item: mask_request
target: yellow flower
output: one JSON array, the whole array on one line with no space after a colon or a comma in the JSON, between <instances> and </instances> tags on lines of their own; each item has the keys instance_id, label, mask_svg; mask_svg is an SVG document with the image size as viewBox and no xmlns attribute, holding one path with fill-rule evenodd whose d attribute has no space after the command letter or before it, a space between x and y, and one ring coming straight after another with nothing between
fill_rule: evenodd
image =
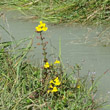
<instances>
[{"instance_id":1,"label":"yellow flower","mask_svg":"<svg viewBox=\"0 0 110 110\"><path fill-rule=\"evenodd\" d=\"M46 62L44 66L44 68L49 68L50 66L48 62Z\"/></svg>"},{"instance_id":2,"label":"yellow flower","mask_svg":"<svg viewBox=\"0 0 110 110\"><path fill-rule=\"evenodd\" d=\"M50 92L57 92L58 91L57 87L54 87L52 91Z\"/></svg>"},{"instance_id":3,"label":"yellow flower","mask_svg":"<svg viewBox=\"0 0 110 110\"><path fill-rule=\"evenodd\" d=\"M61 61L57 60L53 63L55 64L59 64L60 62Z\"/></svg>"},{"instance_id":4,"label":"yellow flower","mask_svg":"<svg viewBox=\"0 0 110 110\"><path fill-rule=\"evenodd\" d=\"M42 31L41 27L37 26L39 27L36 27L36 30L40 32L41 31Z\"/></svg>"},{"instance_id":5,"label":"yellow flower","mask_svg":"<svg viewBox=\"0 0 110 110\"><path fill-rule=\"evenodd\" d=\"M60 85L61 83L58 78L58 76L54 81L56 82L54 84L56 85Z\"/></svg>"},{"instance_id":6,"label":"yellow flower","mask_svg":"<svg viewBox=\"0 0 110 110\"><path fill-rule=\"evenodd\" d=\"M55 82L57 83L53 83L56 85L60 85L61 84L60 81Z\"/></svg>"},{"instance_id":7,"label":"yellow flower","mask_svg":"<svg viewBox=\"0 0 110 110\"><path fill-rule=\"evenodd\" d=\"M53 88L53 86L51 85L48 87Z\"/></svg>"},{"instance_id":8,"label":"yellow flower","mask_svg":"<svg viewBox=\"0 0 110 110\"><path fill-rule=\"evenodd\" d=\"M48 83L53 83L54 84L53 80L49 80L51 81Z\"/></svg>"},{"instance_id":9,"label":"yellow flower","mask_svg":"<svg viewBox=\"0 0 110 110\"><path fill-rule=\"evenodd\" d=\"M56 85L60 85L61 83L58 78L57 76L54 80L55 81L51 80L50 81L49 83Z\"/></svg>"},{"instance_id":10,"label":"yellow flower","mask_svg":"<svg viewBox=\"0 0 110 110\"><path fill-rule=\"evenodd\" d=\"M40 21L40 24L42 24L42 21Z\"/></svg>"},{"instance_id":11,"label":"yellow flower","mask_svg":"<svg viewBox=\"0 0 110 110\"><path fill-rule=\"evenodd\" d=\"M48 90L47 93L53 92L51 93L56 92L58 91L57 87L53 87L53 90Z\"/></svg>"},{"instance_id":12,"label":"yellow flower","mask_svg":"<svg viewBox=\"0 0 110 110\"><path fill-rule=\"evenodd\" d=\"M50 88L52 88L52 90L49 90L47 91L48 93L53 92L51 93L56 92L58 91L57 87L53 87L52 83L53 84L56 86L56 85L60 85L61 83L58 78L57 76L54 80L50 80L49 84L50 83L49 89Z\"/></svg>"},{"instance_id":13,"label":"yellow flower","mask_svg":"<svg viewBox=\"0 0 110 110\"><path fill-rule=\"evenodd\" d=\"M40 26L45 27L47 25L41 21L40 22Z\"/></svg>"},{"instance_id":14,"label":"yellow flower","mask_svg":"<svg viewBox=\"0 0 110 110\"><path fill-rule=\"evenodd\" d=\"M78 90L81 86L79 85L77 85Z\"/></svg>"},{"instance_id":15,"label":"yellow flower","mask_svg":"<svg viewBox=\"0 0 110 110\"><path fill-rule=\"evenodd\" d=\"M41 21L40 20L40 25L37 26L36 29L37 32L46 31L47 31L48 27L46 27L46 24Z\"/></svg>"},{"instance_id":16,"label":"yellow flower","mask_svg":"<svg viewBox=\"0 0 110 110\"><path fill-rule=\"evenodd\" d=\"M54 81L58 81L59 80L57 76L54 80Z\"/></svg>"},{"instance_id":17,"label":"yellow flower","mask_svg":"<svg viewBox=\"0 0 110 110\"><path fill-rule=\"evenodd\" d=\"M48 28L47 27L43 27L42 29L43 31L47 31Z\"/></svg>"}]
</instances>

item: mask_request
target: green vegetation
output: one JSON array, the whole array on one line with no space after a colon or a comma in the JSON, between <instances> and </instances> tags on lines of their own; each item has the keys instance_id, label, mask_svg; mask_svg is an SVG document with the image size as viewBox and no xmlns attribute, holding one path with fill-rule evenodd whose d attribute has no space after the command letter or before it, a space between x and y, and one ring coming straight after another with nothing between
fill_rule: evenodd
<instances>
[{"instance_id":1,"label":"green vegetation","mask_svg":"<svg viewBox=\"0 0 110 110\"><path fill-rule=\"evenodd\" d=\"M72 22L85 23L99 23L97 24L104 23L108 23L110 20L110 0L1 0L0 4L1 6L6 8L7 6L8 10L10 7L11 9L14 8L21 11L26 14L29 15L31 19L35 19L39 20L40 19L51 22L58 23L67 22L74 23Z\"/></svg>"},{"instance_id":2,"label":"green vegetation","mask_svg":"<svg viewBox=\"0 0 110 110\"><path fill-rule=\"evenodd\" d=\"M23 45L24 40L22 40L18 42L17 41L15 46L14 44L14 40L13 42L4 42L0 43L0 109L3 110L96 110L102 106L102 103L98 101L95 97L97 90L97 80L95 80L95 74L93 73L82 77L80 74L81 67L77 64L75 65L70 73L67 73L63 65L61 58L61 52L57 59L53 59L53 63L49 62L49 58L47 58L47 56L46 47L47 43L45 39L42 35L43 31L45 31L49 28L47 28L45 23L40 22L40 24L36 29L37 34L41 34L37 38L41 42L38 44L42 46L43 63L39 65L41 66L35 67L28 63L27 55L28 53L32 48L33 38L29 40L30 39L25 39L25 41L29 41L29 43L27 47L21 48L17 46Z\"/></svg>"}]
</instances>

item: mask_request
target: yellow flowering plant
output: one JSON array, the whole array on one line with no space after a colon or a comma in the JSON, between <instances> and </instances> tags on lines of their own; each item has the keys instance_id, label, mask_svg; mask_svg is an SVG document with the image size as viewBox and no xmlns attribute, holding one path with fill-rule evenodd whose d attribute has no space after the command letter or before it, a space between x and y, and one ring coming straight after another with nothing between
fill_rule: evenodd
<instances>
[{"instance_id":1,"label":"yellow flowering plant","mask_svg":"<svg viewBox=\"0 0 110 110\"><path fill-rule=\"evenodd\" d=\"M42 72L41 82L40 82L42 86L40 87L42 87L41 91L41 95L39 92L39 94L45 98L48 98L50 100L51 97L53 101L54 100L58 100L56 99L63 101L63 104L67 105L68 103L68 100L74 100L72 99L77 100L78 100L77 97L79 97L80 94L78 93L81 93L85 91L85 87L84 89L85 83L84 81L80 79L79 70L80 70L80 66L78 65L75 66L73 72L78 74L75 76L77 77L73 77L72 75L71 79L67 77L69 77L70 76L66 74L66 71L64 74L63 66L62 66L60 61L62 60L57 60L57 59L52 63L49 62L47 58L46 45L47 45L46 41L43 40L46 39L42 36L42 32L48 30L48 27L46 27L46 24L41 21L40 20L40 24L36 27L36 32L41 34L40 35L39 37L38 37L41 41L40 45L42 45L43 55L43 64L41 72ZM84 86L81 84L82 81L84 83ZM87 95L88 94L85 94L85 100ZM80 81L81 81L80 84L79 81ZM69 102L70 103L72 101ZM63 108L61 109L63 110ZM47 95L44 95L45 94ZM67 108L68 110L68 107Z\"/></svg>"},{"instance_id":2,"label":"yellow flowering plant","mask_svg":"<svg viewBox=\"0 0 110 110\"><path fill-rule=\"evenodd\" d=\"M56 64L60 64L60 62L61 61L57 60L53 63Z\"/></svg>"},{"instance_id":3,"label":"yellow flowering plant","mask_svg":"<svg viewBox=\"0 0 110 110\"><path fill-rule=\"evenodd\" d=\"M53 87L53 89L52 90L48 90L47 93L51 93L49 92L53 93L58 91L57 87Z\"/></svg>"},{"instance_id":4,"label":"yellow flowering plant","mask_svg":"<svg viewBox=\"0 0 110 110\"><path fill-rule=\"evenodd\" d=\"M49 68L50 66L48 62L46 62L44 66L44 68Z\"/></svg>"},{"instance_id":5,"label":"yellow flowering plant","mask_svg":"<svg viewBox=\"0 0 110 110\"><path fill-rule=\"evenodd\" d=\"M58 91L57 87L53 87L52 93L53 92L57 92Z\"/></svg>"},{"instance_id":6,"label":"yellow flowering plant","mask_svg":"<svg viewBox=\"0 0 110 110\"><path fill-rule=\"evenodd\" d=\"M61 83L58 78L57 76L54 80L50 80L50 82L48 83L56 85L60 85Z\"/></svg>"},{"instance_id":7,"label":"yellow flowering plant","mask_svg":"<svg viewBox=\"0 0 110 110\"><path fill-rule=\"evenodd\" d=\"M54 82L55 85L60 85L61 83L58 78L58 77L54 79L55 84Z\"/></svg>"},{"instance_id":8,"label":"yellow flowering plant","mask_svg":"<svg viewBox=\"0 0 110 110\"><path fill-rule=\"evenodd\" d=\"M46 24L41 21L40 20L40 24L36 27L36 30L39 34L40 32L40 37L39 37L41 41L40 45L41 44L43 48L43 53L42 53L44 57L44 62L43 69L45 69L41 72L43 72L42 75L42 82L44 83L42 83L44 87L44 91L47 91L47 93L53 93L58 92L58 88L61 87L61 81L60 82L59 78L61 79L62 69L59 68L61 68L61 64L60 60L55 60L54 63L51 64L48 62L46 48L46 42L44 42L44 38L45 39L42 35L42 31L47 31L48 27L46 27ZM53 79L49 81L48 81L49 79ZM58 65L55 64L60 64L60 66Z\"/></svg>"},{"instance_id":9,"label":"yellow flowering plant","mask_svg":"<svg viewBox=\"0 0 110 110\"><path fill-rule=\"evenodd\" d=\"M46 27L46 24L41 21L40 20L40 25L39 25L36 27L35 28L37 32L46 31L47 31L48 27Z\"/></svg>"},{"instance_id":10,"label":"yellow flowering plant","mask_svg":"<svg viewBox=\"0 0 110 110\"><path fill-rule=\"evenodd\" d=\"M53 89L51 90L46 91L49 93L51 92L54 93L52 92L57 92L58 90L56 86L59 86L61 83L58 78L57 76L54 80L50 80L49 84L50 82L50 84L49 88Z\"/></svg>"},{"instance_id":11,"label":"yellow flowering plant","mask_svg":"<svg viewBox=\"0 0 110 110\"><path fill-rule=\"evenodd\" d=\"M41 40L41 43L36 43L42 45L42 47L43 53L42 53L44 57L43 61L44 63L43 70L44 68L42 79L42 83L45 84L46 78L48 75L48 69L50 68L50 64L49 64L46 54L47 56L46 47L46 46L48 42L45 42L44 39L45 39L42 35L43 30L44 31L47 31L48 29L49 28L45 26L47 25L41 21L40 20L40 24L36 27L35 28L37 33L41 33L39 34L41 35L36 38Z\"/></svg>"}]
</instances>

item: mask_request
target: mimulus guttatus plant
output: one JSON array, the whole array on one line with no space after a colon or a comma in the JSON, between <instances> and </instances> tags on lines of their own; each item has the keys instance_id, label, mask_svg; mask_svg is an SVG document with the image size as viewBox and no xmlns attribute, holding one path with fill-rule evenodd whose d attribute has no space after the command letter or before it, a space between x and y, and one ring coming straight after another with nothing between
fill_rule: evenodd
<instances>
[{"instance_id":1,"label":"mimulus guttatus plant","mask_svg":"<svg viewBox=\"0 0 110 110\"><path fill-rule=\"evenodd\" d=\"M40 20L40 24L36 27L35 28L37 33L40 33L40 37L36 37L39 38L40 38L41 42L42 43L38 43L41 44L43 48L41 49L43 49L43 53L42 53L44 57L44 63L43 67L44 71L43 69L42 84L43 82L44 87L46 87L48 81L48 77L50 79L54 77L56 77L55 79L54 80L50 80L49 85L50 90L47 91L48 93L53 92L51 93L56 92L58 91L58 87L61 83L58 78L58 75L57 77L55 76L57 75L53 73L57 73L57 70L55 65L58 64L60 64L60 62L61 61L57 60L52 64L49 64L48 60L46 54L47 56L46 47L46 42L44 42L44 38L45 39L42 35L43 30L44 31L47 31L48 27L46 27L46 24L41 21ZM46 89L47 88L44 88L44 92Z\"/></svg>"},{"instance_id":2,"label":"mimulus guttatus plant","mask_svg":"<svg viewBox=\"0 0 110 110\"><path fill-rule=\"evenodd\" d=\"M46 27L46 24L41 21L40 20L40 25L37 26L36 29L37 32L46 31L47 31L48 27Z\"/></svg>"},{"instance_id":3,"label":"mimulus guttatus plant","mask_svg":"<svg viewBox=\"0 0 110 110\"><path fill-rule=\"evenodd\" d=\"M44 68L49 68L50 66L49 62L47 62L44 64ZM60 64L60 62L61 61L57 60L53 63L56 64Z\"/></svg>"},{"instance_id":4,"label":"mimulus guttatus plant","mask_svg":"<svg viewBox=\"0 0 110 110\"><path fill-rule=\"evenodd\" d=\"M49 68L50 66L48 62L46 62L44 66L44 68Z\"/></svg>"},{"instance_id":5,"label":"mimulus guttatus plant","mask_svg":"<svg viewBox=\"0 0 110 110\"><path fill-rule=\"evenodd\" d=\"M57 60L53 63L55 64L59 64L60 62L61 61Z\"/></svg>"},{"instance_id":6,"label":"mimulus guttatus plant","mask_svg":"<svg viewBox=\"0 0 110 110\"><path fill-rule=\"evenodd\" d=\"M58 86L62 83L60 82L58 77L57 76L54 80L50 80L49 84L50 83L49 89L50 88L53 90L49 90L46 92L50 93L51 91L51 93L59 91L58 90L56 86ZM54 86L53 87L53 85L54 85Z\"/></svg>"}]
</instances>

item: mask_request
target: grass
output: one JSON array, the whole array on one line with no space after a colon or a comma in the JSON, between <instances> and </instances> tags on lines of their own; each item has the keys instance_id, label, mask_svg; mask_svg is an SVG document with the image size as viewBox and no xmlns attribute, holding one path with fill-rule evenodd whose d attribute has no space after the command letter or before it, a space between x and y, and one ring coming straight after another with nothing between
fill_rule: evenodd
<instances>
[{"instance_id":1,"label":"grass","mask_svg":"<svg viewBox=\"0 0 110 110\"><path fill-rule=\"evenodd\" d=\"M5 1L7 0L2 0L0 4L1 6L5 7L7 6L9 10L9 7L12 8L16 9L30 16L31 19L42 20L40 19L47 21L55 23L63 23L67 22L71 23L75 22L82 23L88 23L92 24L94 23L96 24L105 23L107 24L110 20L110 1L108 0L98 0L100 1L94 0L45 0L11 0Z\"/></svg>"},{"instance_id":2,"label":"grass","mask_svg":"<svg viewBox=\"0 0 110 110\"><path fill-rule=\"evenodd\" d=\"M83 76L80 75L80 72L81 68L79 64L71 67L73 68L71 72L67 73L63 65L61 58L61 49L60 51L59 58L55 59L54 58L52 64L47 58L46 47L47 43L42 35L42 31L37 31L40 36L36 39L39 39L39 43L42 47L43 55L43 63L39 66L35 67L29 63L28 62L27 54L29 53L32 48L33 41L32 37L30 40L28 39L24 41L29 41L29 42L26 47L22 48L21 48L17 46L23 45L23 40L16 42L16 45L12 46L13 43L14 45L14 41L8 42L1 42L0 49L0 109L3 110L96 110L102 107L102 103L97 99L96 100L95 96L97 92L97 80L95 80L95 74L93 73L89 75ZM40 25L44 26L44 31L45 29L45 25L41 23ZM61 42L58 43L61 44Z\"/></svg>"}]
</instances>

